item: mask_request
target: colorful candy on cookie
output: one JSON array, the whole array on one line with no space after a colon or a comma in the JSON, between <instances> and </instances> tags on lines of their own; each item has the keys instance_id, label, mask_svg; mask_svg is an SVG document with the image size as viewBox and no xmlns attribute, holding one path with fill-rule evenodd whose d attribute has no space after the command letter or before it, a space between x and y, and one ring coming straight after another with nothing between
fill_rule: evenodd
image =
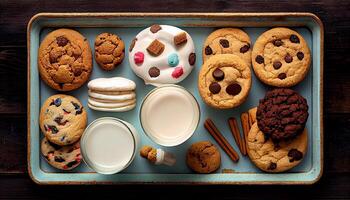
<instances>
[{"instance_id":1,"label":"colorful candy on cookie","mask_svg":"<svg viewBox=\"0 0 350 200\"><path fill-rule=\"evenodd\" d=\"M89 91L88 92L89 97L88 101L88 105L91 109L100 111L117 112L123 112L131 110L135 108L136 104L136 92L135 94L136 85L133 81L122 77L114 77L112 78L98 78L90 81L88 84Z\"/></svg>"},{"instance_id":2,"label":"colorful candy on cookie","mask_svg":"<svg viewBox=\"0 0 350 200\"><path fill-rule=\"evenodd\" d=\"M145 29L138 34L132 41L129 50L129 60L131 67L135 74L144 80L146 84L151 84L157 86L164 84L175 84L185 79L191 72L194 66L196 59L195 49L193 41L190 35L185 31L176 27L168 25L153 25Z\"/></svg>"},{"instance_id":3,"label":"colorful candy on cookie","mask_svg":"<svg viewBox=\"0 0 350 200\"><path fill-rule=\"evenodd\" d=\"M176 163L176 159L174 154L167 152L166 152L161 149L156 149L150 146L143 146L140 151L140 156L148 160L152 163L158 165L162 165L162 164L170 166L172 166Z\"/></svg>"}]
</instances>

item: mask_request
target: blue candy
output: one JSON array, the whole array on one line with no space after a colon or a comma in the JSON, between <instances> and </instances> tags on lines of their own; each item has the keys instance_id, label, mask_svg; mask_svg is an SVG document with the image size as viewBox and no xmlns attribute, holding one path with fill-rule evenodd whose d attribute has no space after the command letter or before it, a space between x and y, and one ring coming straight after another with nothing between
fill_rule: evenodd
<instances>
[{"instance_id":1,"label":"blue candy","mask_svg":"<svg viewBox=\"0 0 350 200\"><path fill-rule=\"evenodd\" d=\"M177 66L179 62L178 55L175 53L171 53L173 54L169 54L168 57L168 65L172 67L173 67Z\"/></svg>"}]
</instances>

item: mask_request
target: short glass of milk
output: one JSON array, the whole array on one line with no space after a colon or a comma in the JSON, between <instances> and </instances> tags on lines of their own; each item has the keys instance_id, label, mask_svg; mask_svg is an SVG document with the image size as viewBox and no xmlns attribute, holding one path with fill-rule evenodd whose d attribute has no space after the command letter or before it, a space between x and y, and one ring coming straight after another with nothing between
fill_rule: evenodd
<instances>
[{"instance_id":1,"label":"short glass of milk","mask_svg":"<svg viewBox=\"0 0 350 200\"><path fill-rule=\"evenodd\" d=\"M113 174L121 171L128 167L135 157L139 142L139 137L135 128L129 123L119 119L111 117L105 117L94 120L85 130L81 139L81 150L83 158L86 164L95 171L102 174Z\"/></svg>"}]
</instances>

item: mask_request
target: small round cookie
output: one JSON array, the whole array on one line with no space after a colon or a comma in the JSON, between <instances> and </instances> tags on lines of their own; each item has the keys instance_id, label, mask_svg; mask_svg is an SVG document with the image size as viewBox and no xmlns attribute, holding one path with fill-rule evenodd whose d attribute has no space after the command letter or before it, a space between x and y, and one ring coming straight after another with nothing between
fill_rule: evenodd
<instances>
[{"instance_id":1,"label":"small round cookie","mask_svg":"<svg viewBox=\"0 0 350 200\"><path fill-rule=\"evenodd\" d=\"M120 94L105 94L101 92L94 92L89 90L88 93L89 97L92 97L96 99L108 100L112 100L116 102L131 100L136 98L136 96L135 92L131 91L125 92L124 94L124 92Z\"/></svg>"},{"instance_id":2,"label":"small round cookie","mask_svg":"<svg viewBox=\"0 0 350 200\"><path fill-rule=\"evenodd\" d=\"M89 97L88 102L89 104L96 107L109 108L118 108L134 104L136 104L136 99L129 100L118 102L108 103L96 101L90 98Z\"/></svg>"},{"instance_id":3,"label":"small round cookie","mask_svg":"<svg viewBox=\"0 0 350 200\"><path fill-rule=\"evenodd\" d=\"M40 75L43 81L52 88L61 91L70 91L78 88L88 80L92 70L92 53L87 39L78 32L70 29L57 29L57 30L50 32L41 43L38 52L38 67Z\"/></svg>"},{"instance_id":4,"label":"small round cookie","mask_svg":"<svg viewBox=\"0 0 350 200\"><path fill-rule=\"evenodd\" d=\"M95 59L96 61L103 70L110 71L117 67L123 60L124 58L125 51L125 47L124 43L121 39L121 38L114 34L108 33L102 33L96 37L95 42Z\"/></svg>"},{"instance_id":5,"label":"small round cookie","mask_svg":"<svg viewBox=\"0 0 350 200\"><path fill-rule=\"evenodd\" d=\"M308 105L306 99L304 98L295 91L291 89L285 88L277 88L267 92L264 98L259 101L259 105L257 109L256 116L257 121L259 128L267 137L271 137L272 140L277 141L293 138L299 134L305 129L305 125L308 117Z\"/></svg>"},{"instance_id":6,"label":"small round cookie","mask_svg":"<svg viewBox=\"0 0 350 200\"><path fill-rule=\"evenodd\" d=\"M129 59L130 65L135 74L144 80L145 84L150 84L157 86L164 84L175 84L185 79L191 72L194 66L196 58L195 50L193 41L190 35L185 31L179 28L167 25L153 25L145 29L136 36L131 43L129 50Z\"/></svg>"},{"instance_id":7,"label":"small round cookie","mask_svg":"<svg viewBox=\"0 0 350 200\"><path fill-rule=\"evenodd\" d=\"M254 45L252 53L252 60L254 72L260 80L266 84L277 87L290 87L296 85L304 79L310 68L311 58L309 47L303 37L297 32L287 28L273 28L263 33L257 40Z\"/></svg>"},{"instance_id":8,"label":"small round cookie","mask_svg":"<svg viewBox=\"0 0 350 200\"><path fill-rule=\"evenodd\" d=\"M307 150L307 146L308 134L306 128L304 129L302 133L292 140L282 141L278 143L275 143L270 139L265 138L264 133L259 130L257 123L254 123L249 131L248 136L246 141L247 147L247 152L252 162L259 168L264 171L269 172L282 172L290 169L298 165L302 160Z\"/></svg>"},{"instance_id":9,"label":"small round cookie","mask_svg":"<svg viewBox=\"0 0 350 200\"><path fill-rule=\"evenodd\" d=\"M42 139L41 146L41 152L49 164L54 167L58 169L65 170L70 170L77 167L81 162L82 158L80 150L80 146L79 142L77 142L73 144L64 146L60 146L50 142L45 137Z\"/></svg>"},{"instance_id":10,"label":"small round cookie","mask_svg":"<svg viewBox=\"0 0 350 200\"><path fill-rule=\"evenodd\" d=\"M62 94L58 94L50 97L46 100L41 108L39 121L41 130L49 141L58 145L67 145L72 144L79 140L87 124L87 114L80 101L72 96Z\"/></svg>"},{"instance_id":11,"label":"small round cookie","mask_svg":"<svg viewBox=\"0 0 350 200\"><path fill-rule=\"evenodd\" d=\"M213 55L222 54L234 54L240 57L250 66L251 64L251 42L249 37L247 33L240 29L234 28L223 28L215 31L210 34L206 40L203 46L202 52L203 64L210 57Z\"/></svg>"},{"instance_id":12,"label":"small round cookie","mask_svg":"<svg viewBox=\"0 0 350 200\"><path fill-rule=\"evenodd\" d=\"M251 72L249 66L239 57L235 55L231 54L218 54L210 57L203 65L200 71L199 75L198 84L199 92L201 96L205 103L215 108L226 109L236 107L243 103L247 97L249 93L251 86Z\"/></svg>"},{"instance_id":13,"label":"small round cookie","mask_svg":"<svg viewBox=\"0 0 350 200\"><path fill-rule=\"evenodd\" d=\"M191 169L198 173L210 173L215 171L220 167L221 161L221 157L220 152L216 146L210 142L208 141L200 141L200 142L193 143L189 149L188 149L186 158L187 164Z\"/></svg>"},{"instance_id":14,"label":"small round cookie","mask_svg":"<svg viewBox=\"0 0 350 200\"><path fill-rule=\"evenodd\" d=\"M89 81L88 86L89 89L94 91L98 91L109 92L107 91L115 92L117 91L118 92L135 90L136 86L135 82L129 79L121 77L114 77L112 78L99 78Z\"/></svg>"},{"instance_id":15,"label":"small round cookie","mask_svg":"<svg viewBox=\"0 0 350 200\"><path fill-rule=\"evenodd\" d=\"M110 108L104 107L99 107L92 105L89 103L88 102L88 107L94 110L100 111L111 112L124 112L129 111L135 108L136 107L136 103L128 105L121 107L114 107Z\"/></svg>"}]
</instances>

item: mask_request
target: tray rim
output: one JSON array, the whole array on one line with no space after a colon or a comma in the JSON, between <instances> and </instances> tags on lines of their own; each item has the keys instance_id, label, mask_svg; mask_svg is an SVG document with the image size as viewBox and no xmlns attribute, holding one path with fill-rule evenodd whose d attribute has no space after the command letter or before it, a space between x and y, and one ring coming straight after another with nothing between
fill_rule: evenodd
<instances>
[{"instance_id":1,"label":"tray rim","mask_svg":"<svg viewBox=\"0 0 350 200\"><path fill-rule=\"evenodd\" d=\"M311 185L319 181L323 175L324 167L324 135L323 112L323 98L324 62L324 27L320 18L315 14L308 12L227 12L223 13L213 12L204 13L204 12L193 13L177 12L173 13L155 12L79 12L63 13L43 12L34 15L29 21L27 25L27 95L27 167L28 173L33 182L39 185L77 185L116 184L121 185L136 184L140 185L144 184L161 185L231 185ZM320 129L320 170L316 178L310 181L251 181L247 182L241 181L236 181L192 182L121 182L99 181L41 181L36 178L31 169L31 153L30 114L31 113L30 106L30 97L31 93L30 86L31 81L30 71L31 67L30 60L30 35L33 23L41 17L50 18L96 18L119 17L160 17L183 18L195 17L198 18L216 18L239 17L243 18L258 17L306 17L310 18L316 22L320 29L320 84L320 89L319 93L320 97L319 101L320 105L319 111Z\"/></svg>"}]
</instances>

